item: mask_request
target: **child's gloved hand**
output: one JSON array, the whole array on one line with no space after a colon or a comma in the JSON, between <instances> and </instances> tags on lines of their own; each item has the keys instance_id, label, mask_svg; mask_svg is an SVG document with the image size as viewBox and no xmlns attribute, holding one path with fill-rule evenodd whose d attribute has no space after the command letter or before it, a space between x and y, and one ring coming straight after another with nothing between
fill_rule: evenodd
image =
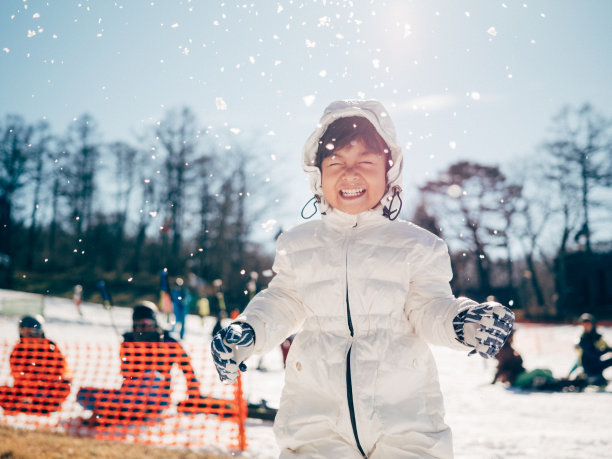
<instances>
[{"instance_id":1,"label":"child's gloved hand","mask_svg":"<svg viewBox=\"0 0 612 459\"><path fill-rule=\"evenodd\" d=\"M468 346L473 348L469 355L477 352L480 356L487 359L495 356L501 348L512 329L514 321L514 313L506 307L496 302L486 302L466 309L457 314L453 322L458 341Z\"/></svg>"},{"instance_id":2,"label":"child's gloved hand","mask_svg":"<svg viewBox=\"0 0 612 459\"><path fill-rule=\"evenodd\" d=\"M255 341L255 333L252 327L246 323L234 323L219 331L213 338L211 345L211 350L214 362L221 381L226 384L233 384L237 378L239 373L238 370L246 371L247 367L243 362L253 353Z\"/></svg>"}]
</instances>

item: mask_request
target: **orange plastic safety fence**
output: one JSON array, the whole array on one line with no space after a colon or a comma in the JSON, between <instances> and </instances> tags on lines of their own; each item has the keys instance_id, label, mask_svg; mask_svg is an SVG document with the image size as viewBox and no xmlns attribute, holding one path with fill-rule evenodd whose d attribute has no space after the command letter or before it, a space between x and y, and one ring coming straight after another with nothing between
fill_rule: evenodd
<instances>
[{"instance_id":1,"label":"orange plastic safety fence","mask_svg":"<svg viewBox=\"0 0 612 459\"><path fill-rule=\"evenodd\" d=\"M53 342L44 338L22 338L17 343L0 340L0 423L29 428L45 428L70 434L104 439L200 449L220 448L246 450L245 424L247 408L242 392L240 378L234 385L228 386L220 383L207 346L190 346L172 342L126 342L118 344L104 342L88 344L66 341Z\"/></svg>"}]
</instances>

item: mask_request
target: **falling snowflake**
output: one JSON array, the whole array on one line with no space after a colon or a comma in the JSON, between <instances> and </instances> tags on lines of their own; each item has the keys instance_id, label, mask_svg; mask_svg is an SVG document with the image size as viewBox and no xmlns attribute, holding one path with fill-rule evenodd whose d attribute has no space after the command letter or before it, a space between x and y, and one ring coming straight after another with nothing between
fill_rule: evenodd
<instances>
[{"instance_id":1,"label":"falling snowflake","mask_svg":"<svg viewBox=\"0 0 612 459\"><path fill-rule=\"evenodd\" d=\"M447 190L447 194L452 198L459 198L462 194L462 189L459 185L455 184L453 184L449 186Z\"/></svg>"},{"instance_id":2,"label":"falling snowflake","mask_svg":"<svg viewBox=\"0 0 612 459\"><path fill-rule=\"evenodd\" d=\"M305 96L302 98L304 103L306 107L310 107L314 102L316 97L314 94L310 94L310 95Z\"/></svg>"},{"instance_id":3,"label":"falling snowflake","mask_svg":"<svg viewBox=\"0 0 612 459\"><path fill-rule=\"evenodd\" d=\"M497 32L495 27L491 26L487 31L488 34L494 37L497 36Z\"/></svg>"},{"instance_id":4,"label":"falling snowflake","mask_svg":"<svg viewBox=\"0 0 612 459\"><path fill-rule=\"evenodd\" d=\"M411 35L412 34L411 25L407 24L405 24L404 27L404 32L403 37L404 39Z\"/></svg>"},{"instance_id":5,"label":"falling snowflake","mask_svg":"<svg viewBox=\"0 0 612 459\"><path fill-rule=\"evenodd\" d=\"M261 224L262 229L267 232L269 232L273 230L277 223L278 222L274 219L270 219L265 222Z\"/></svg>"},{"instance_id":6,"label":"falling snowflake","mask_svg":"<svg viewBox=\"0 0 612 459\"><path fill-rule=\"evenodd\" d=\"M215 100L215 102L217 110L227 110L227 105L225 101L221 97L217 97Z\"/></svg>"}]
</instances>

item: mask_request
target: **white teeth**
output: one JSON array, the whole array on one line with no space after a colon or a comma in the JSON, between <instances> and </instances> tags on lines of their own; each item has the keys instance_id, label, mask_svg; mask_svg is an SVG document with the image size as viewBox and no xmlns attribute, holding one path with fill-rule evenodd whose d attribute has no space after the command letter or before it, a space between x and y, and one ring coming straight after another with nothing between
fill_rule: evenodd
<instances>
[{"instance_id":1,"label":"white teeth","mask_svg":"<svg viewBox=\"0 0 612 459\"><path fill-rule=\"evenodd\" d=\"M341 194L348 197L352 197L357 196L365 192L365 189L353 189L349 190L341 190Z\"/></svg>"}]
</instances>

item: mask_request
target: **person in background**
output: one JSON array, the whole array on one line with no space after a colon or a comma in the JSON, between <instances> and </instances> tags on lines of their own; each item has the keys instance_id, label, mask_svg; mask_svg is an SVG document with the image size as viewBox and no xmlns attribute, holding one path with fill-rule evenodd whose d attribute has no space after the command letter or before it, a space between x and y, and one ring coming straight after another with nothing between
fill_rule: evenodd
<instances>
[{"instance_id":1,"label":"person in background","mask_svg":"<svg viewBox=\"0 0 612 459\"><path fill-rule=\"evenodd\" d=\"M78 284L74 286L73 293L73 301L76 307L78 313L82 318L83 314L81 308L83 291L83 287Z\"/></svg>"},{"instance_id":2,"label":"person in background","mask_svg":"<svg viewBox=\"0 0 612 459\"><path fill-rule=\"evenodd\" d=\"M185 288L183 279L179 277L175 281L174 285L170 292L174 310L175 320L171 331L173 331L177 325L180 326L179 337L182 340L185 334L185 324L188 306L190 303L190 294L187 288Z\"/></svg>"},{"instance_id":3,"label":"person in background","mask_svg":"<svg viewBox=\"0 0 612 459\"><path fill-rule=\"evenodd\" d=\"M286 363L288 354L292 343L296 335L292 335L288 337L281 343L281 349L283 361L283 367L286 368Z\"/></svg>"},{"instance_id":4,"label":"person in background","mask_svg":"<svg viewBox=\"0 0 612 459\"><path fill-rule=\"evenodd\" d=\"M10 354L9 361L14 386L0 386L0 405L6 414L25 413L39 415L47 415L60 409L70 392L72 376L64 356L54 342L46 338L43 327L44 319L38 315L25 315L20 320L18 325L20 338Z\"/></svg>"},{"instance_id":5,"label":"person in background","mask_svg":"<svg viewBox=\"0 0 612 459\"><path fill-rule=\"evenodd\" d=\"M492 383L500 382L508 385L509 387L524 390L559 391L579 391L583 389L585 385L582 380L558 379L554 377L551 369L539 368L527 371L523 365L523 359L513 346L515 330L513 330L500 350L495 356L497 363L497 368Z\"/></svg>"},{"instance_id":6,"label":"person in background","mask_svg":"<svg viewBox=\"0 0 612 459\"><path fill-rule=\"evenodd\" d=\"M612 366L612 349L606 342L596 328L597 324L595 318L592 314L586 313L580 316L579 320L583 328L583 332L576 347L578 352L578 360L570 372L570 376L577 369L581 367L583 371L583 376L589 385L605 387L609 384L603 374L604 370Z\"/></svg>"},{"instance_id":7,"label":"person in background","mask_svg":"<svg viewBox=\"0 0 612 459\"><path fill-rule=\"evenodd\" d=\"M214 307L213 308L216 319L216 321L212 331L213 336L217 334L222 328L222 321L227 318L227 313L225 301L223 292L219 289L212 298L213 302L212 303Z\"/></svg>"},{"instance_id":8,"label":"person in background","mask_svg":"<svg viewBox=\"0 0 612 459\"><path fill-rule=\"evenodd\" d=\"M132 422L145 422L155 420L155 416L168 408L172 391L171 382L171 369L175 364L183 372L187 385L187 394L189 398L198 398L200 394L200 385L191 364L191 360L180 344L168 332L160 327L157 317L158 311L155 304L147 300L134 306L132 316L133 330L124 334L120 347L121 371L123 382L120 389L104 389L92 387L81 388L77 395L77 400L84 408L93 411L91 421L92 425Z\"/></svg>"},{"instance_id":9,"label":"person in background","mask_svg":"<svg viewBox=\"0 0 612 459\"><path fill-rule=\"evenodd\" d=\"M205 318L209 316L211 313L210 308L210 304L209 300L206 296L202 296L204 297L199 298L197 302L198 313L201 319L201 323L203 327L204 326L205 320Z\"/></svg>"}]
</instances>

